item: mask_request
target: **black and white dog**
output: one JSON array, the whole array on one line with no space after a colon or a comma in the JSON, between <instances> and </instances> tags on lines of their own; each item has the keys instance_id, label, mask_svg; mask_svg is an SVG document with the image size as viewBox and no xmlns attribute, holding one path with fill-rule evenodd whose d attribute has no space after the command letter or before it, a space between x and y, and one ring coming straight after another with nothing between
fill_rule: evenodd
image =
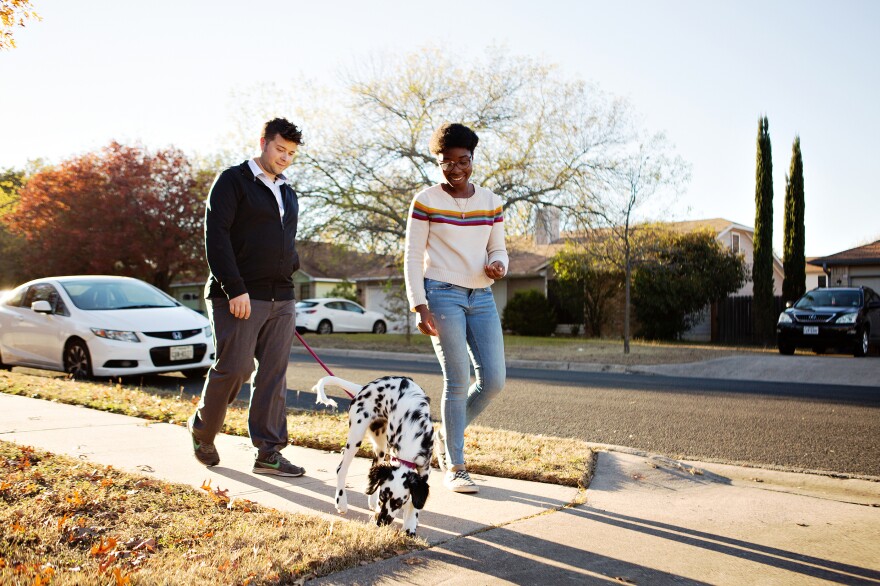
<instances>
[{"instance_id":1,"label":"black and white dog","mask_svg":"<svg viewBox=\"0 0 880 586\"><path fill-rule=\"evenodd\" d=\"M419 510L424 507L429 492L428 479L434 436L430 415L430 402L424 391L410 378L395 376L382 377L363 386L330 375L319 380L312 390L316 393L318 403L336 407L336 402L327 397L324 388L327 384L339 386L354 395L349 410L349 434L343 453L343 459L337 470L336 509L341 515L347 512L346 478L350 464L365 436L372 442L375 457L368 475L368 506L375 514L375 521L379 526L391 523L396 512L402 509L404 531L413 536L418 525Z\"/></svg>"}]
</instances>

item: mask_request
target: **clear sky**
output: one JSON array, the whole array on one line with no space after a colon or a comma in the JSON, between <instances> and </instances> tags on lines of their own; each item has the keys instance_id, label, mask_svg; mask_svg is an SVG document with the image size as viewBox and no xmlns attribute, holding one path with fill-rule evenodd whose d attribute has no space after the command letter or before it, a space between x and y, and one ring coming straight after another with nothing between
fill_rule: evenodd
<instances>
[{"instance_id":1,"label":"clear sky","mask_svg":"<svg viewBox=\"0 0 880 586\"><path fill-rule=\"evenodd\" d=\"M492 44L504 44L511 52L558 63L566 73L596 82L604 91L629 98L651 131L664 131L692 168L692 179L675 212L682 219L721 217L750 226L754 224L755 145L758 116L768 115L774 158L774 247L781 254L784 189L794 136L800 134L805 172L807 256L827 255L880 238L880 202L876 178L877 138L880 132L880 2L872 0L796 1L751 0L555 1L490 0L442 3L372 0L254 3L226 0L151 0L147 3L112 0L33 0L43 19L17 31L17 49L0 54L0 167L19 166L40 156L52 162L117 141L139 141L154 147L174 145L193 153L211 153L233 128L231 89L273 79L281 82L301 72L321 80L362 53L412 51L426 44L437 45L463 61Z\"/></svg>"}]
</instances>

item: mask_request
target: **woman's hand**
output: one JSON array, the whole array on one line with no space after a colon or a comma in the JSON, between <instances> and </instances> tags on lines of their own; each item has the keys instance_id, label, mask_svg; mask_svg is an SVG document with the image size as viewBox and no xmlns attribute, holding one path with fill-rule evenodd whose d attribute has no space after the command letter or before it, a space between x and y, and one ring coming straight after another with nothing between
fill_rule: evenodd
<instances>
[{"instance_id":1,"label":"woman's hand","mask_svg":"<svg viewBox=\"0 0 880 586\"><path fill-rule=\"evenodd\" d=\"M434 319L432 314L426 305L422 304L415 307L416 311L419 315L418 329L423 333L430 336L437 336L438 332L435 325Z\"/></svg>"},{"instance_id":2,"label":"woman's hand","mask_svg":"<svg viewBox=\"0 0 880 586\"><path fill-rule=\"evenodd\" d=\"M503 264L499 261L495 261L490 264L485 266L484 269L485 274L490 278L494 280L497 280L503 277L505 273L505 269Z\"/></svg>"}]
</instances>

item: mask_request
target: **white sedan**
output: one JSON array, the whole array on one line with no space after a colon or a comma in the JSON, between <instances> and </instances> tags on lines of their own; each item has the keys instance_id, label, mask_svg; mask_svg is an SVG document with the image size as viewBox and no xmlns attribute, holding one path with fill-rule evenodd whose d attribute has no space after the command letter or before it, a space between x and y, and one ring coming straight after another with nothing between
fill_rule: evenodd
<instances>
[{"instance_id":1,"label":"white sedan","mask_svg":"<svg viewBox=\"0 0 880 586\"><path fill-rule=\"evenodd\" d=\"M96 376L122 376L149 373L180 371L189 378L203 377L213 361L215 350L209 321L205 317L180 303L160 290L140 280L125 277L84 275L47 278L30 281L8 293L0 301L0 368L23 366L67 372L76 379Z\"/></svg>"},{"instance_id":2,"label":"white sedan","mask_svg":"<svg viewBox=\"0 0 880 586\"><path fill-rule=\"evenodd\" d=\"M368 332L383 334L387 332L387 319L380 313L367 310L358 304L343 298L317 298L300 301L296 305L296 326L298 331L313 331L319 334L329 334L335 332Z\"/></svg>"}]
</instances>

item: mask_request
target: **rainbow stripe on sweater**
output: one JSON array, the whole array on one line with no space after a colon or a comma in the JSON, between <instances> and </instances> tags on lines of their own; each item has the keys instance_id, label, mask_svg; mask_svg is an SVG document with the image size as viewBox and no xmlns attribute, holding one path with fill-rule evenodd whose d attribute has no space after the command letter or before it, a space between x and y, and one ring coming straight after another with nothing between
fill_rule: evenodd
<instances>
[{"instance_id":1,"label":"rainbow stripe on sweater","mask_svg":"<svg viewBox=\"0 0 880 586\"><path fill-rule=\"evenodd\" d=\"M463 213L464 219L460 210L447 210L427 207L416 200L413 207L412 218L424 221L462 226L477 226L488 225L490 226L503 221L502 206L492 210L474 210Z\"/></svg>"}]
</instances>

